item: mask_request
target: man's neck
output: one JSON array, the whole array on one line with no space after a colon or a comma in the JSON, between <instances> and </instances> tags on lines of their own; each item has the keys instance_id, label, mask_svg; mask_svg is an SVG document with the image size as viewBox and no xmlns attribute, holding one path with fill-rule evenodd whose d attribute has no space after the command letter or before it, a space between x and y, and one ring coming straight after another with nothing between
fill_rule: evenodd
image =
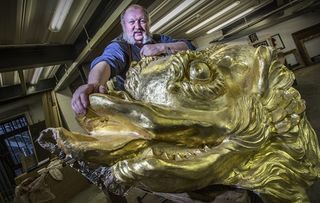
<instances>
[{"instance_id":1,"label":"man's neck","mask_svg":"<svg viewBox=\"0 0 320 203\"><path fill-rule=\"evenodd\" d=\"M140 48L142 48L144 44L140 41L138 42L136 42L135 45Z\"/></svg>"}]
</instances>

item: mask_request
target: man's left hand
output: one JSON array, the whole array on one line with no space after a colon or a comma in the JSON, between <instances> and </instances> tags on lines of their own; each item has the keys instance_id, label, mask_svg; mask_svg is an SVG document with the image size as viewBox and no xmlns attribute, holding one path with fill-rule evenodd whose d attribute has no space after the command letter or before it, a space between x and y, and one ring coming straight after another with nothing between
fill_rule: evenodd
<instances>
[{"instance_id":1,"label":"man's left hand","mask_svg":"<svg viewBox=\"0 0 320 203\"><path fill-rule=\"evenodd\" d=\"M144 56L155 56L163 54L166 54L166 46L163 44L147 44L143 46L140 51L140 55L143 57Z\"/></svg>"}]
</instances>

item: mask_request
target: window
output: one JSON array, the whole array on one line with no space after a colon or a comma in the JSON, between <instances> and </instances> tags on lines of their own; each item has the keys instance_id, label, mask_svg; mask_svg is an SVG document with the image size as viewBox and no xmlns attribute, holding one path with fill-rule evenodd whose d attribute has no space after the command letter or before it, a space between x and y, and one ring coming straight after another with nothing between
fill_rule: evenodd
<instances>
[{"instance_id":1,"label":"window","mask_svg":"<svg viewBox=\"0 0 320 203\"><path fill-rule=\"evenodd\" d=\"M10 120L2 121L0 123L0 188L0 192L2 196L5 200L5 202L12 202L14 194L15 183L14 178L24 172L23 168L27 170L31 169L37 165L31 136L30 136L28 124L26 117L24 115L20 115Z\"/></svg>"},{"instance_id":2,"label":"window","mask_svg":"<svg viewBox=\"0 0 320 203\"><path fill-rule=\"evenodd\" d=\"M23 115L11 120L0 123L0 136L1 142L5 143L6 148L9 156L12 161L13 165L12 169L15 173L16 176L22 173L22 168L21 159L25 157L34 157L34 148L32 143L32 139L29 133L27 118Z\"/></svg>"}]
</instances>

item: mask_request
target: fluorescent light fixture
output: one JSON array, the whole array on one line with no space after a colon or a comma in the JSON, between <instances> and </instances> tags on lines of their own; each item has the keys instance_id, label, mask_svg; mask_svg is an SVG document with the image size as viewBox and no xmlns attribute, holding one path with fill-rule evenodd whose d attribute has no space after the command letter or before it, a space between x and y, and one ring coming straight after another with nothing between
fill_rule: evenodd
<instances>
[{"instance_id":1,"label":"fluorescent light fixture","mask_svg":"<svg viewBox=\"0 0 320 203\"><path fill-rule=\"evenodd\" d=\"M56 8L52 19L49 28L49 30L53 32L59 32L64 22L66 17L69 12L70 9L73 2L73 0L59 0Z\"/></svg>"},{"instance_id":2,"label":"fluorescent light fixture","mask_svg":"<svg viewBox=\"0 0 320 203\"><path fill-rule=\"evenodd\" d=\"M18 71L14 71L14 75L13 80L15 85L18 84L20 84L21 83Z\"/></svg>"},{"instance_id":3,"label":"fluorescent light fixture","mask_svg":"<svg viewBox=\"0 0 320 203\"><path fill-rule=\"evenodd\" d=\"M58 65L54 65L49 67L49 69L47 73L44 77L46 78L50 78L54 77L55 73L56 73L60 66L60 64ZM48 68L47 66L46 70Z\"/></svg>"},{"instance_id":4,"label":"fluorescent light fixture","mask_svg":"<svg viewBox=\"0 0 320 203\"><path fill-rule=\"evenodd\" d=\"M162 26L173 18L178 15L185 9L197 0L186 0L183 2L174 9L164 17L152 26L151 25L150 31L153 32Z\"/></svg>"},{"instance_id":5,"label":"fluorescent light fixture","mask_svg":"<svg viewBox=\"0 0 320 203\"><path fill-rule=\"evenodd\" d=\"M0 87L3 87L3 80L2 73L0 73Z\"/></svg>"},{"instance_id":6,"label":"fluorescent light fixture","mask_svg":"<svg viewBox=\"0 0 320 203\"><path fill-rule=\"evenodd\" d=\"M237 19L241 18L247 14L253 11L254 9L254 7L252 7L247 10L237 15L221 24L206 32L208 34L209 34L215 31L220 29L234 21L239 20Z\"/></svg>"},{"instance_id":7,"label":"fluorescent light fixture","mask_svg":"<svg viewBox=\"0 0 320 203\"><path fill-rule=\"evenodd\" d=\"M240 1L237 1L227 7L223 9L209 18L199 24L186 32L186 34L189 34L194 31L198 29L204 25L208 23L214 19L218 17L227 12L235 7L239 4L240 4Z\"/></svg>"},{"instance_id":8,"label":"fluorescent light fixture","mask_svg":"<svg viewBox=\"0 0 320 203\"><path fill-rule=\"evenodd\" d=\"M40 78L40 76L43 70L43 67L39 67L41 68L36 68L33 75L30 83L33 85L37 84Z\"/></svg>"}]
</instances>

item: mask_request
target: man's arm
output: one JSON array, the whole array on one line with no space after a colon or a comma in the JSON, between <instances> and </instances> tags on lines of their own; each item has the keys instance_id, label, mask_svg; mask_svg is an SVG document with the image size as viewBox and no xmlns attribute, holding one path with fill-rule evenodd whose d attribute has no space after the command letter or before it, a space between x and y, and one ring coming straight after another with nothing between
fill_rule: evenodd
<instances>
[{"instance_id":1,"label":"man's arm","mask_svg":"<svg viewBox=\"0 0 320 203\"><path fill-rule=\"evenodd\" d=\"M179 51L186 50L190 49L189 48L185 42L181 41L178 42L169 43L165 43L149 44L143 46L140 51L140 55L143 56L152 56L164 54L170 54L175 53Z\"/></svg>"},{"instance_id":2,"label":"man's arm","mask_svg":"<svg viewBox=\"0 0 320 203\"><path fill-rule=\"evenodd\" d=\"M98 86L103 85L109 80L111 72L111 69L107 62L103 61L102 61L98 63L90 70L88 78L88 84L92 84Z\"/></svg>"},{"instance_id":3,"label":"man's arm","mask_svg":"<svg viewBox=\"0 0 320 203\"><path fill-rule=\"evenodd\" d=\"M88 78L88 83L80 86L77 89L74 93L71 102L72 109L78 114L85 114L86 110L89 105L89 95L94 92L105 93L106 91L104 84L107 82L110 77L111 71L110 66L104 61L102 61L98 63L90 70Z\"/></svg>"}]
</instances>

